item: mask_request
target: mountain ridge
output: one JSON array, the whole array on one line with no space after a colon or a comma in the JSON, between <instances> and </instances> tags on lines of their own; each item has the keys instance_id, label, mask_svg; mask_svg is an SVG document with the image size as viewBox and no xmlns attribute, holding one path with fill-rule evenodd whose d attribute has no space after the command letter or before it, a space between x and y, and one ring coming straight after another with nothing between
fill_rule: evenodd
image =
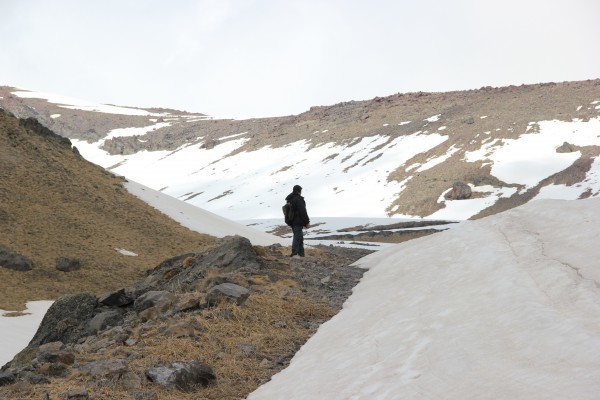
<instances>
[{"instance_id":1,"label":"mountain ridge","mask_svg":"<svg viewBox=\"0 0 600 400\"><path fill-rule=\"evenodd\" d=\"M56 127L57 133L71 138L84 156L114 172L218 214L234 219L273 217L278 215L279 198L297 181L304 181L318 193L310 207L320 215L332 217L334 197L346 203L367 191L380 194L369 199L370 204L347 210L352 216L366 211L371 216L468 219L489 215L522 204L562 185L570 190L579 185L585 186L574 197L597 196L600 191L600 184L589 176L596 174L600 140L589 137L586 142L572 143L569 138L583 129L592 129L600 115L600 79L586 81L537 84L441 93L418 92L314 107L299 115L245 120L213 119L201 114L172 114L131 116L67 109L68 114L55 115L64 108L34 97L35 93L20 98L13 88L0 87L0 104L26 116L37 116L41 123ZM546 158L555 157L563 169L543 171L532 184L504 178L495 172L497 161L488 157L517 142L528 141L527 135L539 135L551 138L556 128L548 122L562 122L563 140L544 149ZM459 206L443 198L455 182L463 182L473 188L473 197ZM247 158L263 158L278 157L278 165L254 167ZM244 214L234 209L242 203L247 211L255 208L247 199L258 198L263 210ZM155 177L169 168L180 182ZM469 202L474 204L467 214L452 213L451 209L463 207ZM556 150L565 141L571 154L556 156ZM257 180L265 180L253 189L243 181ZM218 175L227 177L227 182L207 179ZM523 168L537 168L535 161ZM89 128L94 122L99 128Z\"/></svg>"}]
</instances>

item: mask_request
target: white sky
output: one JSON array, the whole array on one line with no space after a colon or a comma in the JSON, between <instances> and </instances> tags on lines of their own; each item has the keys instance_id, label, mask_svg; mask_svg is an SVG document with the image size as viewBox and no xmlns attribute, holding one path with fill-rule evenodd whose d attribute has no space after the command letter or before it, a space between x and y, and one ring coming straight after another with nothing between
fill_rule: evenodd
<instances>
[{"instance_id":1,"label":"white sky","mask_svg":"<svg viewBox=\"0 0 600 400\"><path fill-rule=\"evenodd\" d=\"M439 91L542 82L600 78L600 52L596 51L600 28L600 2L593 0L508 0L500 2L469 0L384 1L328 0L277 1L273 0L180 0L176 2L106 0L99 2L72 0L2 0L0 4L0 59L0 84L88 99L95 102L144 107L161 106L236 118L298 114L313 106L414 91Z\"/></svg>"}]
</instances>

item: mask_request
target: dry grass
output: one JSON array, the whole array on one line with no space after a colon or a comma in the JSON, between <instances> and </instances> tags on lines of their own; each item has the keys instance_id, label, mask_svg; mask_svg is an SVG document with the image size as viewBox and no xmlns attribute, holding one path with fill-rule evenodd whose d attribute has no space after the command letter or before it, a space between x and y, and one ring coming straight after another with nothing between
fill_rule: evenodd
<instances>
[{"instance_id":1,"label":"dry grass","mask_svg":"<svg viewBox=\"0 0 600 400\"><path fill-rule=\"evenodd\" d=\"M143 271L176 254L206 250L215 243L213 238L189 230L130 194L123 188L121 179L88 162L77 157L69 147L54 140L29 131L20 126L16 118L0 111L0 226L0 243L29 258L34 264L34 269L27 272L19 272L0 268L0 310L22 310L26 301L55 299L61 295L85 291L98 294L129 284L140 278ZM56 258L61 256L80 259L82 266L81 270L68 273L55 270ZM128 257L117 252L115 248L122 248L138 253L137 257Z\"/></svg>"},{"instance_id":2,"label":"dry grass","mask_svg":"<svg viewBox=\"0 0 600 400\"><path fill-rule=\"evenodd\" d=\"M182 315L179 319L160 322L156 321L149 329L138 328L134 333L139 341L132 347L117 346L107 349L104 354L84 353L75 355L77 362L81 363L106 358L115 358L135 354L129 362L129 369L142 379L142 388L154 391L160 399L170 400L215 399L242 399L285 366L286 362L314 332L316 326L332 317L336 311L327 305L315 303L309 299L298 297L281 298L276 287L269 286L267 293L252 295L242 308L230 303L221 304L217 308ZM99 398L109 400L134 399L132 395L119 382L99 381L78 373L74 373L66 378L51 378L51 385L13 385L0 391L0 395L10 395L13 399L38 400L47 392L52 399L60 398L61 393L79 387L85 387ZM165 389L144 379L144 370L159 364L200 359L212 367L217 377L217 384L206 388L200 388L194 393L184 393L174 389ZM174 324L196 326L197 337L178 338L164 334L165 328Z\"/></svg>"}]
</instances>

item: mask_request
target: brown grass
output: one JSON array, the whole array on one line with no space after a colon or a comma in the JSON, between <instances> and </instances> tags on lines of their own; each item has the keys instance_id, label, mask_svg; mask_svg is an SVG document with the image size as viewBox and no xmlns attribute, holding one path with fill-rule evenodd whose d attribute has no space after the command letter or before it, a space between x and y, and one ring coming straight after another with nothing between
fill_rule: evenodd
<instances>
[{"instance_id":1,"label":"brown grass","mask_svg":"<svg viewBox=\"0 0 600 400\"><path fill-rule=\"evenodd\" d=\"M82 363L103 358L124 357L128 354L137 354L129 363L129 369L142 378L143 388L153 390L160 399L170 400L215 399L242 399L284 367L287 361L314 332L315 326L331 318L336 312L327 305L315 303L311 300L299 297L280 298L275 287L269 287L269 293L252 295L242 308L230 303L222 304L215 308L198 313L185 314L176 322L191 325L200 325L197 338L176 338L163 335L164 328L175 320L157 322L148 330L138 329L139 341L132 347L119 346L108 349L104 354L84 353L76 355L77 363ZM86 387L99 398L109 400L134 399L119 383L99 381L75 372L66 378L51 378L51 385L13 385L0 391L0 395L9 393L12 399L38 400L47 392L53 400L71 388ZM217 383L207 388L201 388L192 393L184 393L174 389L165 389L145 379L144 370L159 364L193 360L202 360L212 367L217 377ZM250 345L255 349L252 353L246 354L239 345Z\"/></svg>"},{"instance_id":2,"label":"brown grass","mask_svg":"<svg viewBox=\"0 0 600 400\"><path fill-rule=\"evenodd\" d=\"M127 192L123 187L121 179L76 156L70 147L20 127L17 119L0 111L0 227L0 243L29 258L34 264L33 271L19 272L0 268L0 309L22 310L26 301L55 299L61 295L86 291L98 294L124 286L140 278L143 271L176 254L202 251L213 245L214 238L190 231ZM66 273L55 269L56 258L61 256L80 259L82 270ZM124 256L114 249L123 248L138 253L137 257Z\"/></svg>"}]
</instances>

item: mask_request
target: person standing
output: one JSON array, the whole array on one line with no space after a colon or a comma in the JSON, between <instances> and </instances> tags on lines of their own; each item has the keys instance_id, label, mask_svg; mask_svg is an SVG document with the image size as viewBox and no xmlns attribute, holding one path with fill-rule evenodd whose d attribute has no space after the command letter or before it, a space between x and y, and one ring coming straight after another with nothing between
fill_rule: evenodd
<instances>
[{"instance_id":1,"label":"person standing","mask_svg":"<svg viewBox=\"0 0 600 400\"><path fill-rule=\"evenodd\" d=\"M298 185L294 185L292 193L287 196L285 200L290 203L293 211L293 218L290 224L293 232L292 251L290 257L296 256L305 257L303 238L303 228L309 228L310 224L310 220L306 209L306 205L303 195L301 197L302 187Z\"/></svg>"}]
</instances>

